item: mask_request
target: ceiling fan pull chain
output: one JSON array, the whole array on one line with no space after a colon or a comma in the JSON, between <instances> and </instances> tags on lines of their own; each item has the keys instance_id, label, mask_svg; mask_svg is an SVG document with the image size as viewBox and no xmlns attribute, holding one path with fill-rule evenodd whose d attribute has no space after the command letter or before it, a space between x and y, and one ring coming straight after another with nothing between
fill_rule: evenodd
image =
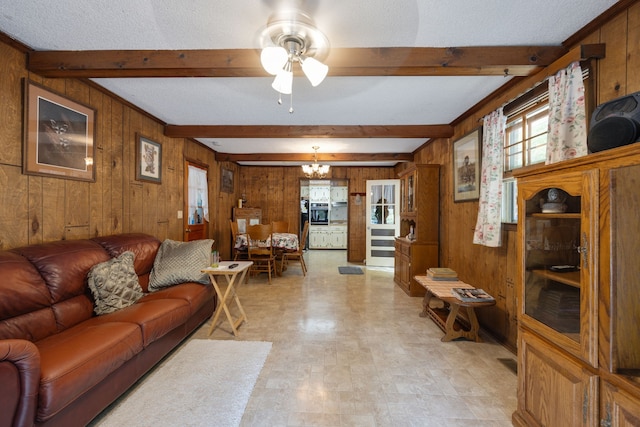
<instances>
[{"instance_id":1,"label":"ceiling fan pull chain","mask_svg":"<svg viewBox=\"0 0 640 427\"><path fill-rule=\"evenodd\" d=\"M290 97L290 106L289 113L292 114L293 114L294 111L293 106L293 92L291 92Z\"/></svg>"},{"instance_id":2,"label":"ceiling fan pull chain","mask_svg":"<svg viewBox=\"0 0 640 427\"><path fill-rule=\"evenodd\" d=\"M280 95L282 95L279 91L279 97L277 102L279 106L280 105L282 104L282 96Z\"/></svg>"}]
</instances>

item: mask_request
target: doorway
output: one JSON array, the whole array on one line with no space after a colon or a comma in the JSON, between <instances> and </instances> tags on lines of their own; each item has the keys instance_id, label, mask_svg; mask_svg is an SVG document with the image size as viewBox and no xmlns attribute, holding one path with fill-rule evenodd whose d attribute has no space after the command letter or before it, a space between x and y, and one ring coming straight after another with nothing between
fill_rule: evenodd
<instances>
[{"instance_id":1,"label":"doorway","mask_svg":"<svg viewBox=\"0 0 640 427\"><path fill-rule=\"evenodd\" d=\"M400 180L368 180L366 186L367 190L366 215L366 265L373 266L393 267L395 257L395 237L399 235L400 229L399 207L400 199Z\"/></svg>"},{"instance_id":2,"label":"doorway","mask_svg":"<svg viewBox=\"0 0 640 427\"><path fill-rule=\"evenodd\" d=\"M185 175L184 179L185 191L185 196L184 200L185 206L183 218L184 220L184 229L183 240L188 241L204 239L208 237L209 212L208 199L208 167L189 160L185 160Z\"/></svg>"}]
</instances>

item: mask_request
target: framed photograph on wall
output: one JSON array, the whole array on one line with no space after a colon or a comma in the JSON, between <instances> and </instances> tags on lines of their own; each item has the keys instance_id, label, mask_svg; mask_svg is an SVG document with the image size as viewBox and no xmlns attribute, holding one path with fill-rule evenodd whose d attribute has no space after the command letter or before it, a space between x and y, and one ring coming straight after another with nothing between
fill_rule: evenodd
<instances>
[{"instance_id":1,"label":"framed photograph on wall","mask_svg":"<svg viewBox=\"0 0 640 427\"><path fill-rule=\"evenodd\" d=\"M94 159L95 155L95 110L51 91L35 83L25 80L25 103L23 165L23 174L40 175L87 181L95 181Z\"/></svg>"},{"instance_id":2,"label":"framed photograph on wall","mask_svg":"<svg viewBox=\"0 0 640 427\"><path fill-rule=\"evenodd\" d=\"M480 176L481 170L481 158L482 128L478 127L453 143L453 182L454 202L470 201L479 199Z\"/></svg>"},{"instance_id":3,"label":"framed photograph on wall","mask_svg":"<svg viewBox=\"0 0 640 427\"><path fill-rule=\"evenodd\" d=\"M233 171L225 168L221 168L221 184L220 191L228 193L234 193L234 180Z\"/></svg>"},{"instance_id":4,"label":"framed photograph on wall","mask_svg":"<svg viewBox=\"0 0 640 427\"><path fill-rule=\"evenodd\" d=\"M161 144L137 133L136 156L136 180L146 181L154 183L161 183L162 173L162 148Z\"/></svg>"}]
</instances>

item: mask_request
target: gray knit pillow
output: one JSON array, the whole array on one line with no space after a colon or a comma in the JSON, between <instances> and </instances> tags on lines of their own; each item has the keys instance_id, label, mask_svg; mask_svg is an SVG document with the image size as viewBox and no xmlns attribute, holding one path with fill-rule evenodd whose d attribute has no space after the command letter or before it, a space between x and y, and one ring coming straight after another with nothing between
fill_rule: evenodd
<instances>
[{"instance_id":1,"label":"gray knit pillow","mask_svg":"<svg viewBox=\"0 0 640 427\"><path fill-rule=\"evenodd\" d=\"M209 266L210 262L211 248L214 242L212 239L206 239L187 242L180 242L167 239L163 241L155 257L153 268L150 275L149 288L150 292L156 291L163 288L186 282L195 282L204 284L208 284L209 280L206 274L201 273L201 270Z\"/></svg>"},{"instance_id":2,"label":"gray knit pillow","mask_svg":"<svg viewBox=\"0 0 640 427\"><path fill-rule=\"evenodd\" d=\"M97 315L107 314L132 305L144 295L134 268L134 253L130 251L125 251L117 257L105 262L98 264L91 268L88 274L88 285L95 300L94 310Z\"/></svg>"}]
</instances>

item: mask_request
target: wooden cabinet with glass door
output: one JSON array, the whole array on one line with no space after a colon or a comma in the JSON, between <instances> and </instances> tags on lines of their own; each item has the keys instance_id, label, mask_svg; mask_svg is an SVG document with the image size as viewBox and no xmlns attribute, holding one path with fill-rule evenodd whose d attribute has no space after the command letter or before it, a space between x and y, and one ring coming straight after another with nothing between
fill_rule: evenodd
<instances>
[{"instance_id":1,"label":"wooden cabinet with glass door","mask_svg":"<svg viewBox=\"0 0 640 427\"><path fill-rule=\"evenodd\" d=\"M598 170L587 170L525 177L518 181L519 209L518 248L521 286L519 314L520 333L518 346L519 404L514 419L525 425L553 425L557 422L568 422L572 425L593 425L593 420L589 423L581 423L582 394L592 399L597 386L592 385L595 374L584 376L584 370L597 367L597 324L596 253L593 249L597 240L598 202ZM545 391L545 385L551 383L557 385ZM568 396L574 396L573 400L566 401Z\"/></svg>"},{"instance_id":2,"label":"wooden cabinet with glass door","mask_svg":"<svg viewBox=\"0 0 640 427\"><path fill-rule=\"evenodd\" d=\"M636 331L640 312L640 265L636 258L639 251L640 207L640 151L634 146L621 147L552 165L528 168L514 173L518 181L518 288L518 407L512 418L515 426L558 426L562 425L605 426L640 425L640 414L632 412L640 408L640 334Z\"/></svg>"},{"instance_id":3,"label":"wooden cabinet with glass door","mask_svg":"<svg viewBox=\"0 0 640 427\"><path fill-rule=\"evenodd\" d=\"M598 191L598 175L597 171L571 172L558 176L540 177L519 182L521 226L519 230L523 268L522 323L592 366L597 366L597 332L595 311L597 302L596 281L595 251L587 251L595 246L597 231L594 227L598 218L598 208L597 199L590 196Z\"/></svg>"},{"instance_id":4,"label":"wooden cabinet with glass door","mask_svg":"<svg viewBox=\"0 0 640 427\"><path fill-rule=\"evenodd\" d=\"M401 185L400 236L396 238L395 247L394 280L409 296L423 296L426 290L412 278L416 275L424 275L429 267L439 267L439 212L440 182L439 178L440 170L439 165L417 164L399 174Z\"/></svg>"}]
</instances>

